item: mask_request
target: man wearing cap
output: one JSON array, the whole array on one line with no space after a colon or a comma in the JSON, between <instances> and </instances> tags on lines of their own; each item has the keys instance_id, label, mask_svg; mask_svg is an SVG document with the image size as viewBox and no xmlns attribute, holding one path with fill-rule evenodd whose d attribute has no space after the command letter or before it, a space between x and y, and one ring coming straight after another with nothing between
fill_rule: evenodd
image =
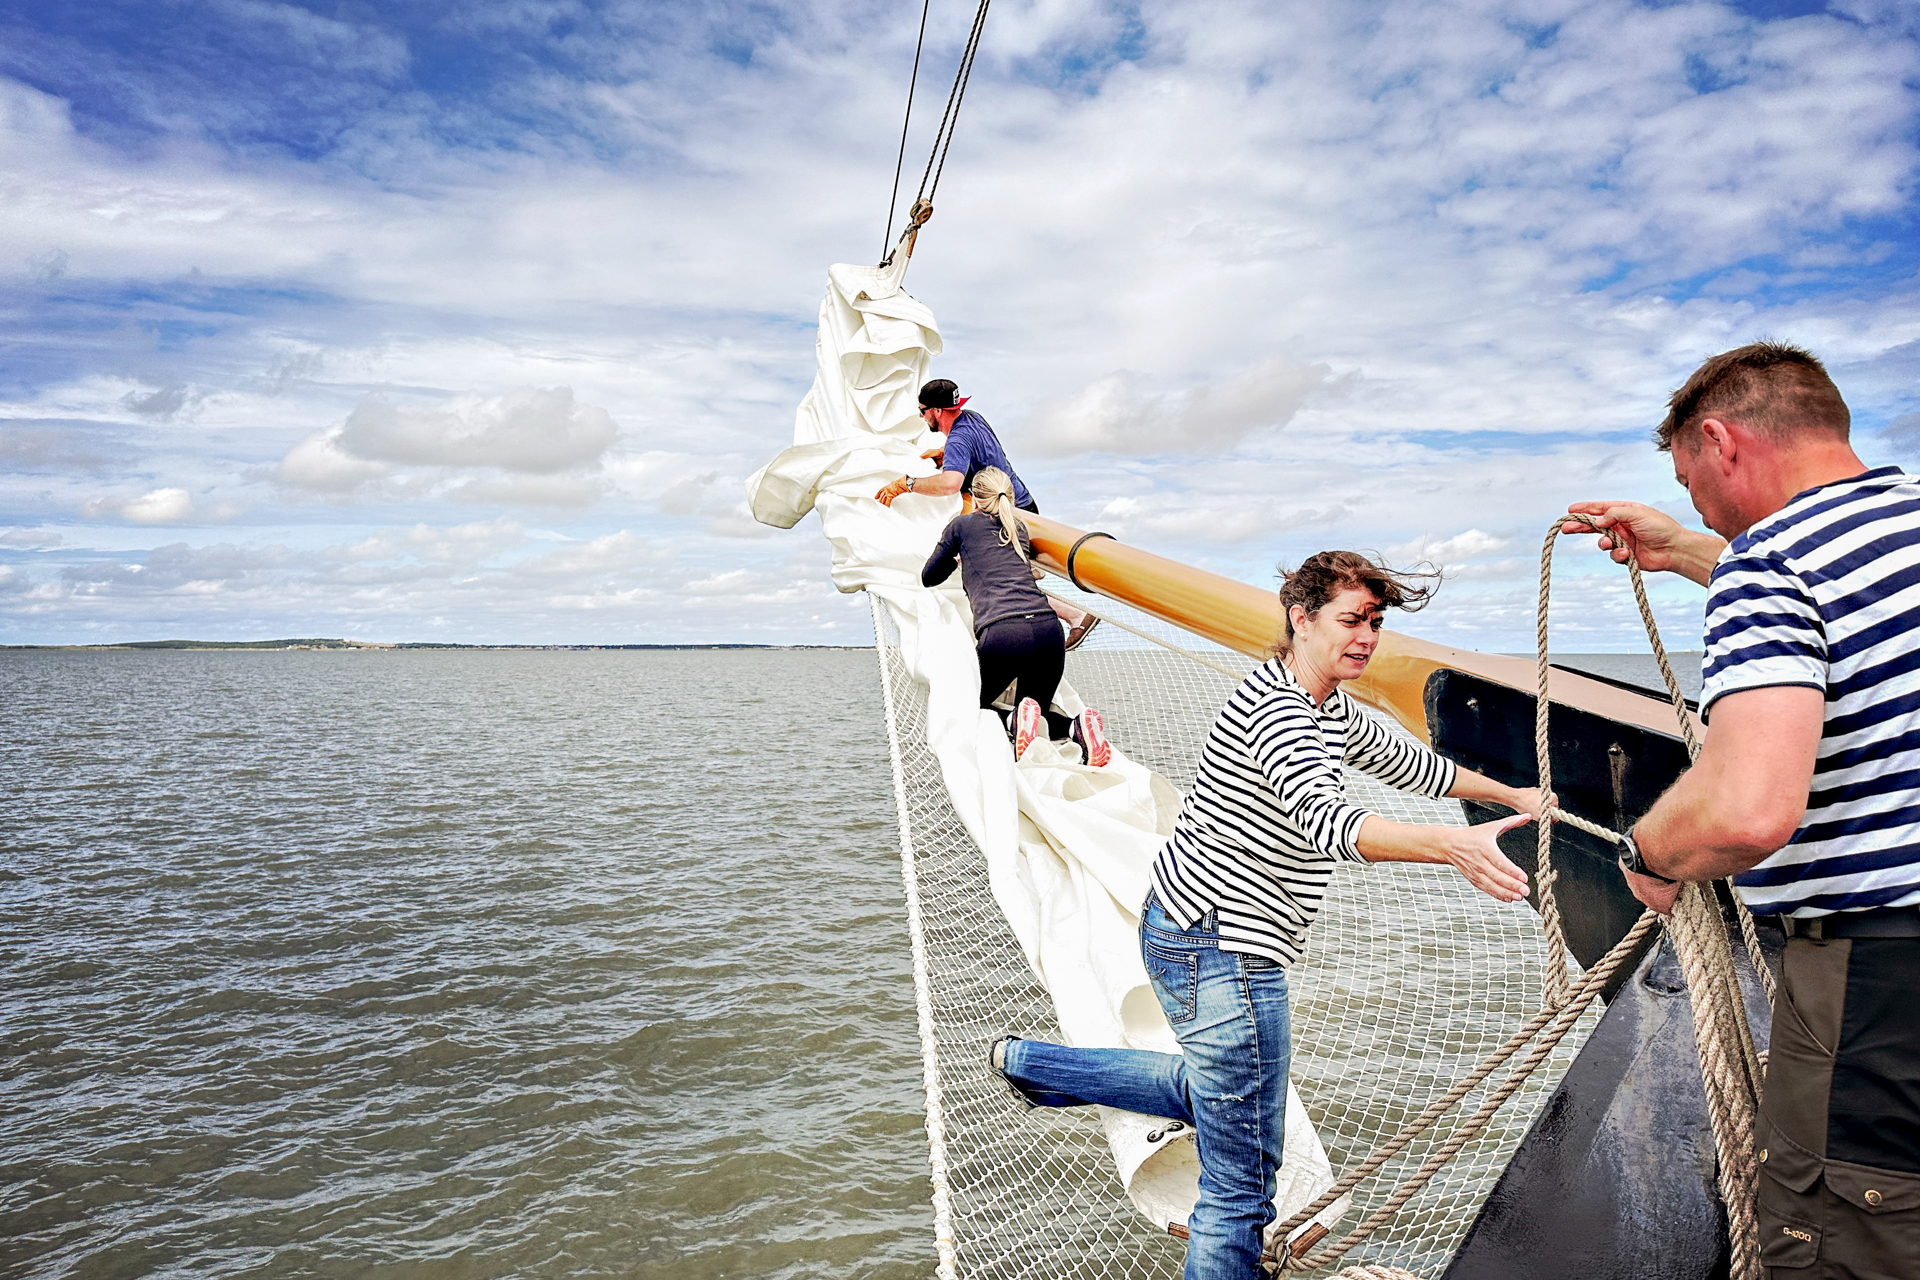
<instances>
[{"instance_id":1,"label":"man wearing cap","mask_svg":"<svg viewBox=\"0 0 1920 1280\"><path fill-rule=\"evenodd\" d=\"M882 488L875 497L885 505L907 492L931 496L947 496L965 491L978 471L989 466L998 467L1012 479L1017 506L1038 515L1038 506L1011 465L993 429L979 413L964 408L970 398L957 395L957 385L947 378L928 381L918 394L921 420L948 437L945 445L922 455L936 460L941 470L932 477L919 478L902 476Z\"/></svg>"},{"instance_id":2,"label":"man wearing cap","mask_svg":"<svg viewBox=\"0 0 1920 1280\"><path fill-rule=\"evenodd\" d=\"M978 471L993 466L1006 473L1012 482L1016 506L1037 515L1040 509L1013 467L990 424L976 412L964 408L970 397L959 396L957 385L949 379L935 379L924 384L919 393L920 416L924 422L947 437L945 445L928 451L921 456L934 459L941 470L931 477L902 476L882 487L874 497L887 507L901 495L947 496L967 492ZM1069 627L1065 648L1074 649L1098 623L1096 617L1057 600L1053 601L1054 611Z\"/></svg>"},{"instance_id":3,"label":"man wearing cap","mask_svg":"<svg viewBox=\"0 0 1920 1280\"><path fill-rule=\"evenodd\" d=\"M1868 469L1849 445L1850 412L1821 363L1802 349L1765 341L1709 358L1675 394L1656 438L1712 535L1635 502L1582 502L1569 507L1605 529L1599 545L1623 562L1630 549L1644 569L1674 571L1708 588L1701 711L1709 726L1700 758L1631 830L1621 866L1635 896L1657 911L1671 910L1681 881L1730 877L1753 913L1776 918L1786 933L1757 1138L1759 1250L1770 1279L1920 1276L1920 483L1896 467Z\"/></svg>"}]
</instances>

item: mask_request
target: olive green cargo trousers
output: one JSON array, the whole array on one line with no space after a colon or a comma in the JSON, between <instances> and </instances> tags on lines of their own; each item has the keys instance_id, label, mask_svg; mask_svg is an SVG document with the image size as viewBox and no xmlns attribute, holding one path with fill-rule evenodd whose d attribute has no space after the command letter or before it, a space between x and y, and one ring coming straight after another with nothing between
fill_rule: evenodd
<instances>
[{"instance_id":1,"label":"olive green cargo trousers","mask_svg":"<svg viewBox=\"0 0 1920 1280\"><path fill-rule=\"evenodd\" d=\"M1920 1280L1920 938L1841 938L1822 941L1798 936L1787 941L1772 1024L1769 1061L1756 1140L1759 1165L1758 1217L1761 1257L1769 1280Z\"/></svg>"}]
</instances>

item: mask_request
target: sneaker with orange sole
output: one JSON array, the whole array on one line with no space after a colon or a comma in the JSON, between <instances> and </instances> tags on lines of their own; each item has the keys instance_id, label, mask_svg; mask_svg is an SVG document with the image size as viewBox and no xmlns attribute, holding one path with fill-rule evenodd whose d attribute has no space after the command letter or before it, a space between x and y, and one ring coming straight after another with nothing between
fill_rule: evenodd
<instances>
[{"instance_id":1,"label":"sneaker with orange sole","mask_svg":"<svg viewBox=\"0 0 1920 1280\"><path fill-rule=\"evenodd\" d=\"M1023 697L1018 704L1015 714L1014 747L1016 760L1022 758L1029 746L1038 738L1044 736L1046 731L1043 713L1037 700Z\"/></svg>"},{"instance_id":2,"label":"sneaker with orange sole","mask_svg":"<svg viewBox=\"0 0 1920 1280\"><path fill-rule=\"evenodd\" d=\"M1086 763L1094 767L1105 767L1111 760L1111 748L1105 736L1103 719L1097 710L1089 708L1082 711L1074 720L1075 737L1082 747L1086 757Z\"/></svg>"}]
</instances>

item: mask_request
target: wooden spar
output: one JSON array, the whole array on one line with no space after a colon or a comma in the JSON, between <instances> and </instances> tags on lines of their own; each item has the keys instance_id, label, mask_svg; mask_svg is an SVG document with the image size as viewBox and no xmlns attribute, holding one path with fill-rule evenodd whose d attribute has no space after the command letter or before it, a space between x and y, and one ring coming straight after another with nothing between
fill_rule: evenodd
<instances>
[{"instance_id":1,"label":"wooden spar","mask_svg":"<svg viewBox=\"0 0 1920 1280\"><path fill-rule=\"evenodd\" d=\"M1270 656L1282 629L1277 593L1197 568L1038 516L1024 515L1040 564L1067 577L1069 554L1073 559L1071 579L1086 589L1132 606L1172 625L1261 661ZM1532 659L1453 648L1386 629L1365 674L1344 686L1354 697L1390 715L1424 740L1429 739L1424 694L1429 677L1440 668L1453 668L1531 693L1535 681ZM1621 689L1571 672L1555 670L1550 673L1549 700L1673 737L1673 708L1664 698Z\"/></svg>"}]
</instances>

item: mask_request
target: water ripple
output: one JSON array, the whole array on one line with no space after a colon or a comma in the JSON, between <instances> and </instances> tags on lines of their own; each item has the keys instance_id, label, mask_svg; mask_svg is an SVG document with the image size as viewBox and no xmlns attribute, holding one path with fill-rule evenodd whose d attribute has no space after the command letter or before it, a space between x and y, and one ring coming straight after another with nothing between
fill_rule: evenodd
<instances>
[{"instance_id":1,"label":"water ripple","mask_svg":"<svg viewBox=\"0 0 1920 1280\"><path fill-rule=\"evenodd\" d=\"M912 1001L874 664L870 653L0 653L0 971L10 995L0 1016L0 1274L41 1277L908 1276L932 1266Z\"/></svg>"}]
</instances>

